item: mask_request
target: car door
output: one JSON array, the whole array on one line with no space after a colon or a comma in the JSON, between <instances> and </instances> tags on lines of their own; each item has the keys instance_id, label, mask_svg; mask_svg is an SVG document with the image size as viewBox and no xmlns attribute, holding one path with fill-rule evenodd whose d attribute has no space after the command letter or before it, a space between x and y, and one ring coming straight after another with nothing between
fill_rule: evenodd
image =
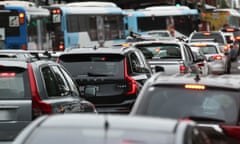
<instances>
[{"instance_id":1,"label":"car door","mask_svg":"<svg viewBox=\"0 0 240 144\"><path fill-rule=\"evenodd\" d=\"M190 72L197 73L199 73L199 70L195 62L195 60L192 50L191 52L191 48L187 45L184 45L184 50L186 55L185 60L185 62L187 66L188 67Z\"/></svg>"},{"instance_id":2,"label":"car door","mask_svg":"<svg viewBox=\"0 0 240 144\"><path fill-rule=\"evenodd\" d=\"M0 62L0 141L6 140L10 140L14 139L17 134L28 124L32 121L32 100L30 90L27 67L5 66L3 66L7 63L4 63Z\"/></svg>"},{"instance_id":3,"label":"car door","mask_svg":"<svg viewBox=\"0 0 240 144\"><path fill-rule=\"evenodd\" d=\"M50 65L42 68L42 75L44 80L45 88L47 93L47 97L42 100L51 105L53 113L69 113L76 112L80 111L80 106L79 102L80 100L75 91L70 87L68 82L67 81L67 80L60 69L58 65Z\"/></svg>"}]
</instances>

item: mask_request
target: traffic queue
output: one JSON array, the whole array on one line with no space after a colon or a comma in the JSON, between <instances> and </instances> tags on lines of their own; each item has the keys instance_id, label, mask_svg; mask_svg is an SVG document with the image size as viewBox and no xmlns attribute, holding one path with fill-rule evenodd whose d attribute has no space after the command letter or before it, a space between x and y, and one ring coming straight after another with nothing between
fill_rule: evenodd
<instances>
[{"instance_id":1,"label":"traffic queue","mask_svg":"<svg viewBox=\"0 0 240 144\"><path fill-rule=\"evenodd\" d=\"M46 34L44 38L53 36L55 44L46 49L38 49L40 45L27 49L13 49L14 43L8 43L5 48L0 49L0 142L8 142L12 144L36 144L49 143L54 144L77 143L92 144L96 143L107 144L113 143L128 144L240 144L240 74L233 71L240 55L239 28L227 26L218 31L192 31L188 37L183 35L173 35L173 31L164 29L154 30L149 30L143 25L136 25L143 30L138 34L134 28L127 32L129 37L124 37L124 23L121 19L122 10L112 3L90 2L76 3L46 7L55 20L50 29L54 34L50 35ZM127 15L132 21L127 22L131 24L137 18L139 13L145 13L144 17L140 23L156 20L161 20L161 13L148 19L150 13L167 11L174 7L170 6L160 10L158 7L151 7L141 11L128 11ZM87 24L80 25L83 18L92 26L97 23L98 29L83 31ZM196 17L196 11L188 8L177 8L178 12L182 10L190 12L192 17ZM98 14L93 12L88 15L80 15L93 6ZM106 8L112 10L109 16L106 12ZM43 43L44 47L48 47L48 43ZM121 21L117 30L113 27L118 25ZM25 7L36 7L32 4ZM168 19L169 25L173 19ZM62 26L67 30L62 32ZM11 6L15 4L8 2ZM105 24L109 24L107 28Z\"/></svg>"}]
</instances>

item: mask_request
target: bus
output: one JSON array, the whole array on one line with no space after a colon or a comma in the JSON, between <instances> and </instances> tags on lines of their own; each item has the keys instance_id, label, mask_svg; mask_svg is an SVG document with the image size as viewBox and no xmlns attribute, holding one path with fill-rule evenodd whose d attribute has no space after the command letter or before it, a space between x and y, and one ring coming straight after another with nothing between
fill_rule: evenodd
<instances>
[{"instance_id":1,"label":"bus","mask_svg":"<svg viewBox=\"0 0 240 144\"><path fill-rule=\"evenodd\" d=\"M224 27L224 25L227 25L231 27L239 27L240 25L240 14L237 10L233 9L214 9L216 10L204 12L200 15L202 15L202 20L201 29L199 30L204 31L217 31Z\"/></svg>"},{"instance_id":2,"label":"bus","mask_svg":"<svg viewBox=\"0 0 240 144\"><path fill-rule=\"evenodd\" d=\"M172 36L188 36L192 31L197 30L198 30L198 24L200 20L199 14L197 10L195 9L190 9L189 7L185 6L151 6L153 7L148 7L144 9L134 10L124 10L126 16L125 19L125 23L126 27L125 30L125 34L128 35L132 32L142 34L146 34L146 32L150 31L163 30L167 30L171 32Z\"/></svg>"},{"instance_id":3,"label":"bus","mask_svg":"<svg viewBox=\"0 0 240 144\"><path fill-rule=\"evenodd\" d=\"M53 45L53 49L57 51L61 51L73 47L84 47L101 46L108 47L114 44L122 43L125 39L124 30L124 17L123 10L114 3L108 2L100 2L94 1L96 2L77 2L67 3L62 5L48 6L44 7L50 10L50 18L51 24L49 28L51 30L51 34Z\"/></svg>"},{"instance_id":4,"label":"bus","mask_svg":"<svg viewBox=\"0 0 240 144\"><path fill-rule=\"evenodd\" d=\"M50 48L50 43L49 39L50 33L47 32L47 25L50 14L48 10L36 6L35 3L23 1L1 1L0 4L0 22L1 20L0 27L0 49L21 49L26 50L30 49L35 50L45 50Z\"/></svg>"}]
</instances>

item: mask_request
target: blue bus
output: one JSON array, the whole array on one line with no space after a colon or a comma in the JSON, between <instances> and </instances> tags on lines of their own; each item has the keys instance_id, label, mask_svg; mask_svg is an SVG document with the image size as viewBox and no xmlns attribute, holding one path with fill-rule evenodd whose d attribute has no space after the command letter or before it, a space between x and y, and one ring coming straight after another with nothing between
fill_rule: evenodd
<instances>
[{"instance_id":1,"label":"blue bus","mask_svg":"<svg viewBox=\"0 0 240 144\"><path fill-rule=\"evenodd\" d=\"M75 47L82 47L103 46L107 47L115 44L120 43L125 39L123 17L124 19L123 10L113 3L109 2L72 2L74 3L69 3L61 5L56 5L46 6L45 8L49 9L51 14L50 20L52 25L47 29L51 30L52 35L53 49L57 51L61 51L68 48Z\"/></svg>"},{"instance_id":2,"label":"blue bus","mask_svg":"<svg viewBox=\"0 0 240 144\"><path fill-rule=\"evenodd\" d=\"M126 16L125 19L126 28L124 33L128 36L130 31L136 33L142 34L146 34L149 31L165 30L169 30L173 36L181 35L186 36L188 36L192 31L197 30L198 30L198 25L200 21L199 12L195 9L190 9L189 7L185 6L154 6L143 9L137 10L124 10Z\"/></svg>"},{"instance_id":3,"label":"blue bus","mask_svg":"<svg viewBox=\"0 0 240 144\"><path fill-rule=\"evenodd\" d=\"M46 9L41 8L37 7L34 3L30 2L20 1L1 1L0 4L0 22L1 20L0 27L0 49L21 49L26 50L30 49L37 50L45 50L50 48L50 43L49 38L50 34L47 30L47 25L50 14L48 10Z\"/></svg>"}]
</instances>

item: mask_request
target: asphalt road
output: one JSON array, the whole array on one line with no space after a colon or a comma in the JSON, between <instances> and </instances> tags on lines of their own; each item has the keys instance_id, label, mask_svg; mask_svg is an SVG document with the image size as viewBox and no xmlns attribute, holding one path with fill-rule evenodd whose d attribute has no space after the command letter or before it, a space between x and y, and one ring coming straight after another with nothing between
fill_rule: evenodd
<instances>
[{"instance_id":1,"label":"asphalt road","mask_svg":"<svg viewBox=\"0 0 240 144\"><path fill-rule=\"evenodd\" d=\"M231 74L239 74L240 76L240 57L238 57L238 60L237 60L233 62L232 61Z\"/></svg>"}]
</instances>

